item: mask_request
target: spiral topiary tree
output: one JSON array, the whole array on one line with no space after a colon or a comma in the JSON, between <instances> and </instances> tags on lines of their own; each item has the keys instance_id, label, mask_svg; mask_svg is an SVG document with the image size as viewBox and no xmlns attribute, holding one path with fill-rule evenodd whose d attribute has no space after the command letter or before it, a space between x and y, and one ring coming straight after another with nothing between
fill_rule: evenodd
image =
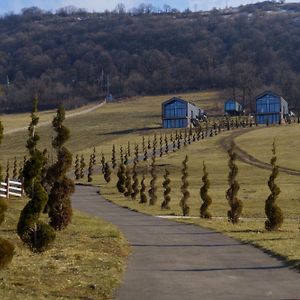
<instances>
[{"instance_id":1,"label":"spiral topiary tree","mask_svg":"<svg viewBox=\"0 0 300 300\"><path fill-rule=\"evenodd\" d=\"M137 161L134 161L134 163L132 173L132 181L133 179L132 189L131 198L134 200L136 200L136 198L139 193L139 183L137 169Z\"/></svg>"},{"instance_id":2,"label":"spiral topiary tree","mask_svg":"<svg viewBox=\"0 0 300 300\"><path fill-rule=\"evenodd\" d=\"M91 156L92 158L92 162L93 166L95 166L97 162L96 159L96 151L95 147L93 147L93 151Z\"/></svg>"},{"instance_id":3,"label":"spiral topiary tree","mask_svg":"<svg viewBox=\"0 0 300 300\"><path fill-rule=\"evenodd\" d=\"M145 136L143 136L142 139L142 151L145 152L146 146L145 140Z\"/></svg>"},{"instance_id":4,"label":"spiral topiary tree","mask_svg":"<svg viewBox=\"0 0 300 300\"><path fill-rule=\"evenodd\" d=\"M150 188L148 192L149 196L149 205L153 206L154 205L156 204L157 200L157 188L156 183L157 179L155 163L155 156L153 156L152 159L151 170L151 174L152 178L150 182Z\"/></svg>"},{"instance_id":5,"label":"spiral topiary tree","mask_svg":"<svg viewBox=\"0 0 300 300\"><path fill-rule=\"evenodd\" d=\"M85 165L84 155L81 155L80 162L80 177L81 179L84 178L84 172L86 164Z\"/></svg>"},{"instance_id":6,"label":"spiral topiary tree","mask_svg":"<svg viewBox=\"0 0 300 300\"><path fill-rule=\"evenodd\" d=\"M188 200L190 196L188 189L189 184L187 179L188 175L188 168L187 164L188 160L188 157L187 154L182 164L183 165L182 172L182 176L181 178L182 182L181 189L182 195L183 195L179 204L182 210L183 217L184 216L188 216L189 214L190 208L188 204Z\"/></svg>"},{"instance_id":7,"label":"spiral topiary tree","mask_svg":"<svg viewBox=\"0 0 300 300\"><path fill-rule=\"evenodd\" d=\"M106 161L103 151L101 154L101 172L104 174L105 167Z\"/></svg>"},{"instance_id":8,"label":"spiral topiary tree","mask_svg":"<svg viewBox=\"0 0 300 300\"><path fill-rule=\"evenodd\" d=\"M112 150L112 161L111 159L112 163L112 168L115 169L117 165L116 158L116 152L115 145L113 145Z\"/></svg>"},{"instance_id":9,"label":"spiral topiary tree","mask_svg":"<svg viewBox=\"0 0 300 300\"><path fill-rule=\"evenodd\" d=\"M125 188L125 183L126 179L125 174L125 167L123 163L121 163L120 162L119 167L117 174L118 178L117 187L118 191L123 194L124 193L126 189Z\"/></svg>"},{"instance_id":10,"label":"spiral topiary tree","mask_svg":"<svg viewBox=\"0 0 300 300\"><path fill-rule=\"evenodd\" d=\"M13 179L17 179L18 177L18 166L17 159L15 156L14 160L13 169Z\"/></svg>"},{"instance_id":11,"label":"spiral topiary tree","mask_svg":"<svg viewBox=\"0 0 300 300\"><path fill-rule=\"evenodd\" d=\"M164 156L163 155L163 138L161 134L160 136L160 157Z\"/></svg>"},{"instance_id":12,"label":"spiral topiary tree","mask_svg":"<svg viewBox=\"0 0 300 300\"><path fill-rule=\"evenodd\" d=\"M72 153L64 146L70 137L70 130L63 124L65 120L65 108L61 105L57 108L57 113L53 120L52 125L56 135L52 143L57 155L57 159L55 164L48 169L47 176L51 177L52 187L49 195L48 208L48 213L50 220L50 225L56 230L63 230L70 224L72 217L72 211L71 196L75 190L75 186L73 180L68 177L67 174L72 166ZM95 151L91 157L92 164L95 157Z\"/></svg>"},{"instance_id":13,"label":"spiral topiary tree","mask_svg":"<svg viewBox=\"0 0 300 300\"><path fill-rule=\"evenodd\" d=\"M120 150L120 161L122 165L124 162L124 156L123 152L123 148L121 145Z\"/></svg>"},{"instance_id":14,"label":"spiral topiary tree","mask_svg":"<svg viewBox=\"0 0 300 300\"><path fill-rule=\"evenodd\" d=\"M146 192L145 194L146 190L145 179L145 175L144 173L142 179L141 184L140 195L140 199L139 203L142 204L146 204L148 200L147 197Z\"/></svg>"},{"instance_id":15,"label":"spiral topiary tree","mask_svg":"<svg viewBox=\"0 0 300 300\"><path fill-rule=\"evenodd\" d=\"M12 260L14 255L14 245L9 241L0 237L0 269L7 267ZM5 219L5 213L8 208L7 202L4 198L0 198L0 225L2 224ZM1 144L3 137L3 128L1 120L0 122L0 144ZM2 181L1 164L0 166L0 182Z\"/></svg>"},{"instance_id":16,"label":"spiral topiary tree","mask_svg":"<svg viewBox=\"0 0 300 300\"><path fill-rule=\"evenodd\" d=\"M93 154L91 154L90 157L88 171L88 182L92 182L93 180L93 172L94 170L93 165L94 167L93 160ZM104 173L104 168L103 171Z\"/></svg>"},{"instance_id":17,"label":"spiral topiary tree","mask_svg":"<svg viewBox=\"0 0 300 300\"><path fill-rule=\"evenodd\" d=\"M171 181L169 178L169 174L170 175L169 171L166 168L164 176L164 180L162 184L162 185L164 189L164 200L161 205L161 209L164 210L164 209L168 210L170 209L170 205L169 204L171 200L171 199L170 195L171 191L170 185Z\"/></svg>"},{"instance_id":18,"label":"spiral topiary tree","mask_svg":"<svg viewBox=\"0 0 300 300\"><path fill-rule=\"evenodd\" d=\"M226 199L227 199L231 209L227 212L228 218L228 219L231 223L236 224L239 222L239 218L242 212L243 207L243 203L242 202L237 196L240 187L236 179L238 172L238 168L235 162L236 160L236 155L234 151L234 145L232 144L230 149L228 150L229 160L228 164L230 171L229 170L228 180L229 188L226 193Z\"/></svg>"},{"instance_id":19,"label":"spiral topiary tree","mask_svg":"<svg viewBox=\"0 0 300 300\"><path fill-rule=\"evenodd\" d=\"M10 176L10 164L8 159L6 169L6 174L5 181L7 182L9 180Z\"/></svg>"},{"instance_id":20,"label":"spiral topiary tree","mask_svg":"<svg viewBox=\"0 0 300 300\"><path fill-rule=\"evenodd\" d=\"M134 162L136 163L139 162L139 146L137 143L135 146L134 158Z\"/></svg>"},{"instance_id":21,"label":"spiral topiary tree","mask_svg":"<svg viewBox=\"0 0 300 300\"><path fill-rule=\"evenodd\" d=\"M200 196L203 202L200 208L200 217L203 218L210 219L212 216L210 212L208 211L208 207L211 205L212 201L211 197L208 195L208 191L210 187L210 182L208 178L208 174L205 163L203 160L203 174L204 174L202 178L203 185L200 190Z\"/></svg>"},{"instance_id":22,"label":"spiral topiary tree","mask_svg":"<svg viewBox=\"0 0 300 300\"><path fill-rule=\"evenodd\" d=\"M76 180L79 180L80 178L80 166L79 155L76 155L75 164L75 170L74 172Z\"/></svg>"},{"instance_id":23,"label":"spiral topiary tree","mask_svg":"<svg viewBox=\"0 0 300 300\"><path fill-rule=\"evenodd\" d=\"M40 216L44 209L48 201L48 195L41 183L41 175L44 159L43 153L37 149L37 142L39 141L39 137L36 133L36 129L39 119L36 114L37 112L37 98L35 96L33 108L31 115L31 122L28 129L29 135L26 146L28 150L30 157L25 164L23 172L25 192L30 199L21 212L17 228L17 232L22 241L33 251L38 252L43 252L51 245L55 238L55 232L51 226L39 220Z\"/></svg>"},{"instance_id":24,"label":"spiral topiary tree","mask_svg":"<svg viewBox=\"0 0 300 300\"><path fill-rule=\"evenodd\" d=\"M266 230L270 231L274 231L279 229L281 226L283 222L283 214L281 210L277 204L276 205L276 201L280 193L280 188L276 185L275 181L279 173L278 167L276 164L277 159L276 154L276 144L274 139L272 153L273 153L273 157L271 158L272 172L269 178L268 185L271 192L271 193L267 199L265 205L265 212L267 216L267 220L265 222L265 226Z\"/></svg>"},{"instance_id":25,"label":"spiral topiary tree","mask_svg":"<svg viewBox=\"0 0 300 300\"><path fill-rule=\"evenodd\" d=\"M130 197L132 193L132 180L130 167L131 166L127 165L125 175L126 178L125 183L125 189L126 189L124 193L125 198L126 197Z\"/></svg>"},{"instance_id":26,"label":"spiral topiary tree","mask_svg":"<svg viewBox=\"0 0 300 300\"><path fill-rule=\"evenodd\" d=\"M127 149L127 154L129 158L131 155L131 145L129 140L128 142Z\"/></svg>"},{"instance_id":27,"label":"spiral topiary tree","mask_svg":"<svg viewBox=\"0 0 300 300\"><path fill-rule=\"evenodd\" d=\"M148 160L148 155L147 148L145 148L144 153L144 155L143 160L146 161Z\"/></svg>"},{"instance_id":28,"label":"spiral topiary tree","mask_svg":"<svg viewBox=\"0 0 300 300\"><path fill-rule=\"evenodd\" d=\"M128 158L128 154L126 153L125 152L124 159L124 164L127 166L129 162Z\"/></svg>"},{"instance_id":29,"label":"spiral topiary tree","mask_svg":"<svg viewBox=\"0 0 300 300\"><path fill-rule=\"evenodd\" d=\"M169 150L169 147L167 135L165 135L165 140L164 138L165 144L165 154L168 154Z\"/></svg>"},{"instance_id":30,"label":"spiral topiary tree","mask_svg":"<svg viewBox=\"0 0 300 300\"><path fill-rule=\"evenodd\" d=\"M109 183L111 180L111 172L109 164L107 162L105 163L104 174L104 178L107 183Z\"/></svg>"}]
</instances>

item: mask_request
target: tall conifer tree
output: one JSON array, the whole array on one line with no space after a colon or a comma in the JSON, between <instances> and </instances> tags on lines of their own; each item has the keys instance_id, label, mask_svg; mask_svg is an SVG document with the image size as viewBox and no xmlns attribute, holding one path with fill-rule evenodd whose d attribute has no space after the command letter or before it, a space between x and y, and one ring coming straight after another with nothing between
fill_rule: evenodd
<instances>
[{"instance_id":1,"label":"tall conifer tree","mask_svg":"<svg viewBox=\"0 0 300 300\"><path fill-rule=\"evenodd\" d=\"M66 175L72 166L72 153L64 146L70 137L70 132L68 128L63 125L65 118L65 109L61 104L57 110L57 114L54 118L52 123L56 136L54 139L52 144L57 153L57 160L55 164L49 168L48 173L51 178L52 184L52 188L50 192L48 204L49 210L50 225L56 230L61 230L67 227L71 221L72 213L71 196L75 190L75 186L73 181Z\"/></svg>"},{"instance_id":2,"label":"tall conifer tree","mask_svg":"<svg viewBox=\"0 0 300 300\"><path fill-rule=\"evenodd\" d=\"M37 144L39 140L39 137L36 133L36 127L38 124L39 119L37 115L37 106L38 100L35 96L33 108L31 115L31 122L28 129L29 135L26 146L30 156L26 162L23 171L25 192L30 199L28 203L25 206L21 213L17 227L17 232L22 241L32 250L38 252L44 251L51 245L55 238L55 233L52 227L39 219L42 212L43 212L48 201L48 195L41 183L41 175L45 157L41 151L37 149Z\"/></svg>"}]
</instances>

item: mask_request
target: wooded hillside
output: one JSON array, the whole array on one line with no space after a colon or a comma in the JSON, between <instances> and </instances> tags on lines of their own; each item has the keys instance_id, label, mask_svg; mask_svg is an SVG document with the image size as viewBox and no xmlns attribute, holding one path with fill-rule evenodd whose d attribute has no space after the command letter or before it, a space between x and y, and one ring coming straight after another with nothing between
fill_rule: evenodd
<instances>
[{"instance_id":1,"label":"wooded hillside","mask_svg":"<svg viewBox=\"0 0 300 300\"><path fill-rule=\"evenodd\" d=\"M63 10L55 14L42 11L36 8L25 9L21 15L8 15L0 19L0 97L1 111L30 109L33 94L38 92L42 108L51 107L63 102L67 106L74 106L102 98L106 95L109 77L110 92L116 97L149 94L171 93L214 88L229 90L250 106L256 93L263 88L270 87L282 94L293 105L300 102L300 49L300 4L282 4L266 2L265 7L261 4L250 5L226 12L214 10L208 13L187 11L183 13L174 11L157 13L149 11L130 13L119 11L100 13L89 13L79 10L69 12Z\"/></svg>"}]
</instances>

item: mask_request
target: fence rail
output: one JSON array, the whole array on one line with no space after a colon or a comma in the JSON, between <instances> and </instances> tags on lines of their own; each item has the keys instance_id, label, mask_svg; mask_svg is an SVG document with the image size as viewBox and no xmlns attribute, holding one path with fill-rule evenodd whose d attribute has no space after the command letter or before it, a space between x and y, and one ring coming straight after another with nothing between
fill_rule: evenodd
<instances>
[{"instance_id":1,"label":"fence rail","mask_svg":"<svg viewBox=\"0 0 300 300\"><path fill-rule=\"evenodd\" d=\"M0 197L5 198L9 198L10 196L21 197L22 197L24 193L23 186L22 182L8 179L6 182L1 182L0 185Z\"/></svg>"}]
</instances>

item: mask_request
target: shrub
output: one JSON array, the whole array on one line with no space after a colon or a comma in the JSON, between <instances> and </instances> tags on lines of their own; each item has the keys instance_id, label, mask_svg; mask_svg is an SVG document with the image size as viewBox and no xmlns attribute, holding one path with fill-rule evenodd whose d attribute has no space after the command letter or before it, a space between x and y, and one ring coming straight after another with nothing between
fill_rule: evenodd
<instances>
[{"instance_id":1,"label":"shrub","mask_svg":"<svg viewBox=\"0 0 300 300\"><path fill-rule=\"evenodd\" d=\"M80 178L80 168L79 155L76 155L75 164L75 176L76 180L79 180Z\"/></svg>"},{"instance_id":2,"label":"shrub","mask_svg":"<svg viewBox=\"0 0 300 300\"><path fill-rule=\"evenodd\" d=\"M140 199L139 203L144 204L146 204L148 200L145 191L146 193L145 177L144 173L142 179L141 184L140 195Z\"/></svg>"},{"instance_id":3,"label":"shrub","mask_svg":"<svg viewBox=\"0 0 300 300\"><path fill-rule=\"evenodd\" d=\"M124 156L123 152L123 148L121 145L120 150L120 161L122 165L124 162Z\"/></svg>"},{"instance_id":4,"label":"shrub","mask_svg":"<svg viewBox=\"0 0 300 300\"><path fill-rule=\"evenodd\" d=\"M104 175L105 167L106 160L103 151L101 154L101 171Z\"/></svg>"},{"instance_id":5,"label":"shrub","mask_svg":"<svg viewBox=\"0 0 300 300\"><path fill-rule=\"evenodd\" d=\"M139 161L139 147L137 143L135 146L134 161L136 163L140 162Z\"/></svg>"},{"instance_id":6,"label":"shrub","mask_svg":"<svg viewBox=\"0 0 300 300\"><path fill-rule=\"evenodd\" d=\"M238 168L235 162L236 160L236 155L234 151L234 145L232 144L230 149L228 150L229 160L228 164L230 171L229 170L228 180L229 188L226 193L226 199L227 199L231 209L227 212L228 218L228 220L234 224L238 223L239 222L239 218L242 212L243 207L243 203L242 202L237 196L240 187L236 179L238 172Z\"/></svg>"},{"instance_id":7,"label":"shrub","mask_svg":"<svg viewBox=\"0 0 300 300\"><path fill-rule=\"evenodd\" d=\"M132 181L130 168L127 164L127 166L125 174L126 179L125 182L125 189L126 189L124 194L126 198L127 197L130 197L132 193L132 185L131 181Z\"/></svg>"},{"instance_id":8,"label":"shrub","mask_svg":"<svg viewBox=\"0 0 300 300\"><path fill-rule=\"evenodd\" d=\"M107 183L109 183L111 180L111 171L108 163L105 163L104 174L104 178Z\"/></svg>"},{"instance_id":9,"label":"shrub","mask_svg":"<svg viewBox=\"0 0 300 300\"><path fill-rule=\"evenodd\" d=\"M15 248L13 244L9 241L0 237L0 269L2 269L8 266L11 262L15 253Z\"/></svg>"},{"instance_id":10,"label":"shrub","mask_svg":"<svg viewBox=\"0 0 300 300\"><path fill-rule=\"evenodd\" d=\"M209 211L208 213L208 207L211 205L212 201L211 197L208 195L208 191L210 187L210 182L208 178L208 173L206 167L205 162L203 162L203 172L204 174L202 178L203 185L200 190L200 195L203 202L200 209L200 217L209 219L212 217L210 213Z\"/></svg>"},{"instance_id":11,"label":"shrub","mask_svg":"<svg viewBox=\"0 0 300 300\"><path fill-rule=\"evenodd\" d=\"M164 209L169 210L170 208L169 204L171 200L171 199L170 195L171 191L170 185L171 181L169 178L169 174L170 174L168 170L165 170L164 179L163 183L162 183L164 190L164 200L161 205L161 209Z\"/></svg>"},{"instance_id":12,"label":"shrub","mask_svg":"<svg viewBox=\"0 0 300 300\"><path fill-rule=\"evenodd\" d=\"M278 230L281 226L283 222L283 215L281 210L277 204L276 205L276 201L280 193L280 188L276 185L275 181L278 175L279 171L278 167L276 164L277 159L276 154L276 145L274 140L273 145L273 150L272 148L273 157L271 158L272 172L269 178L268 185L271 192L271 193L267 199L265 205L265 212L268 218L265 223L265 228L269 231L273 231Z\"/></svg>"},{"instance_id":13,"label":"shrub","mask_svg":"<svg viewBox=\"0 0 300 300\"><path fill-rule=\"evenodd\" d=\"M49 196L48 207L48 213L50 220L50 225L56 230L61 230L66 228L71 221L72 213L71 196L75 190L74 181L67 177L67 174L72 166L72 153L64 146L70 137L70 132L68 128L64 126L65 114L65 110L62 105L57 108L57 113L52 122L53 128L56 134L52 144L57 153L57 160L55 164L49 168L47 176L52 177L51 182L53 182ZM95 147L91 159L91 163L95 163Z\"/></svg>"},{"instance_id":14,"label":"shrub","mask_svg":"<svg viewBox=\"0 0 300 300\"><path fill-rule=\"evenodd\" d=\"M80 164L80 177L81 179L84 178L84 172L86 164L85 165L84 155L81 155Z\"/></svg>"},{"instance_id":15,"label":"shrub","mask_svg":"<svg viewBox=\"0 0 300 300\"><path fill-rule=\"evenodd\" d=\"M88 182L92 182L93 180L93 173L94 169L93 168L93 154L91 154L90 157L88 171ZM104 173L104 170L103 171Z\"/></svg>"},{"instance_id":16,"label":"shrub","mask_svg":"<svg viewBox=\"0 0 300 300\"><path fill-rule=\"evenodd\" d=\"M189 214L190 208L188 204L188 200L190 196L188 189L189 184L187 180L188 174L187 169L188 171L187 161L188 163L188 157L187 154L183 162L182 175L181 179L182 181L181 191L183 196L182 197L180 203L180 208L181 206L183 216L188 216Z\"/></svg>"},{"instance_id":17,"label":"shrub","mask_svg":"<svg viewBox=\"0 0 300 300\"><path fill-rule=\"evenodd\" d=\"M152 159L151 170L151 174L152 178L150 182L150 188L148 192L149 196L149 205L151 205L152 206L156 204L157 200L157 188L156 184L157 178L155 164L155 156L153 156Z\"/></svg>"},{"instance_id":18,"label":"shrub","mask_svg":"<svg viewBox=\"0 0 300 300\"><path fill-rule=\"evenodd\" d=\"M133 174L132 177L133 181L132 188L131 198L134 200L136 200L136 198L139 193L139 187L138 189L139 183L137 171L137 161L135 161L134 164L132 174Z\"/></svg>"},{"instance_id":19,"label":"shrub","mask_svg":"<svg viewBox=\"0 0 300 300\"><path fill-rule=\"evenodd\" d=\"M55 238L55 230L47 224L39 220L40 216L44 209L48 201L48 196L44 188L41 183L41 175L44 159L42 152L37 149L37 142L39 141L39 137L36 133L36 128L39 119L36 114L37 110L37 99L35 97L33 109L31 115L31 122L28 129L29 135L26 146L31 157L26 161L23 172L25 192L30 199L21 212L17 228L17 232L22 241L33 251L38 252L44 251L51 245Z\"/></svg>"},{"instance_id":20,"label":"shrub","mask_svg":"<svg viewBox=\"0 0 300 300\"><path fill-rule=\"evenodd\" d=\"M117 188L119 192L123 194L124 193L126 189L125 188L125 179L126 181L125 172L125 167L123 163L120 163L117 175L118 177Z\"/></svg>"},{"instance_id":21,"label":"shrub","mask_svg":"<svg viewBox=\"0 0 300 300\"><path fill-rule=\"evenodd\" d=\"M18 170L17 163L17 159L15 156L14 160L13 169L13 179L17 179L18 177Z\"/></svg>"},{"instance_id":22,"label":"shrub","mask_svg":"<svg viewBox=\"0 0 300 300\"><path fill-rule=\"evenodd\" d=\"M113 169L115 169L117 165L116 158L116 154L115 145L113 145L112 150L112 165Z\"/></svg>"}]
</instances>

